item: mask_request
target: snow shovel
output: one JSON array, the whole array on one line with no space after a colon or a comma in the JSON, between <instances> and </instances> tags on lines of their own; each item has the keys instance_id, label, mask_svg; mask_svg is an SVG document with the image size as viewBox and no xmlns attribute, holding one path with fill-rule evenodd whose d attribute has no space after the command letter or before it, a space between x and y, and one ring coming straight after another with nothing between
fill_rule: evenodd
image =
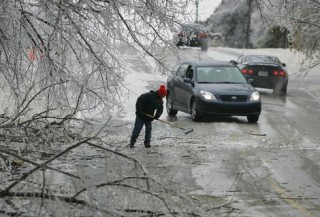
<instances>
[{"instance_id":1,"label":"snow shovel","mask_svg":"<svg viewBox=\"0 0 320 217\"><path fill-rule=\"evenodd\" d=\"M184 131L185 136L186 135L194 131L193 130L192 128L188 129L184 128L180 126L175 125L171 123L160 119L155 119L157 120L164 123L171 125L173 127L178 128ZM148 116L149 117L154 119L154 116L144 113L144 115Z\"/></svg>"}]
</instances>

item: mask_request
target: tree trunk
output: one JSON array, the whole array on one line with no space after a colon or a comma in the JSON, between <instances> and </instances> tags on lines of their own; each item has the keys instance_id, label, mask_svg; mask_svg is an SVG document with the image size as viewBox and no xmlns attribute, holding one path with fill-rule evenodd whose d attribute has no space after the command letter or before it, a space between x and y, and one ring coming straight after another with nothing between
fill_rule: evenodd
<instances>
[{"instance_id":1,"label":"tree trunk","mask_svg":"<svg viewBox=\"0 0 320 217\"><path fill-rule=\"evenodd\" d=\"M247 26L246 39L245 48L249 48L250 38L250 34L251 18L252 4L252 0L248 0L248 15Z\"/></svg>"}]
</instances>

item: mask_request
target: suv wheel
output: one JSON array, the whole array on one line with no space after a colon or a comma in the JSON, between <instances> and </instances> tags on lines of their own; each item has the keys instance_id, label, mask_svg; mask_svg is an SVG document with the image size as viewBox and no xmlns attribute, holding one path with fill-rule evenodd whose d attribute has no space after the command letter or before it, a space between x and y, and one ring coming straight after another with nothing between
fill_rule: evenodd
<instances>
[{"instance_id":1,"label":"suv wheel","mask_svg":"<svg viewBox=\"0 0 320 217\"><path fill-rule=\"evenodd\" d=\"M181 39L176 43L177 48L178 47L181 46L185 45L184 44Z\"/></svg>"},{"instance_id":2,"label":"suv wheel","mask_svg":"<svg viewBox=\"0 0 320 217\"><path fill-rule=\"evenodd\" d=\"M195 121L200 121L201 119L201 117L198 111L197 104L196 105L196 100L192 100L191 107L191 118Z\"/></svg>"},{"instance_id":3,"label":"suv wheel","mask_svg":"<svg viewBox=\"0 0 320 217\"><path fill-rule=\"evenodd\" d=\"M176 115L178 111L174 109L173 108L172 103L173 105L171 94L168 94L167 98L166 99L166 108L168 115L174 116Z\"/></svg>"},{"instance_id":4,"label":"suv wheel","mask_svg":"<svg viewBox=\"0 0 320 217\"><path fill-rule=\"evenodd\" d=\"M201 37L200 42L201 51L207 51L208 49L208 38L202 38Z\"/></svg>"}]
</instances>

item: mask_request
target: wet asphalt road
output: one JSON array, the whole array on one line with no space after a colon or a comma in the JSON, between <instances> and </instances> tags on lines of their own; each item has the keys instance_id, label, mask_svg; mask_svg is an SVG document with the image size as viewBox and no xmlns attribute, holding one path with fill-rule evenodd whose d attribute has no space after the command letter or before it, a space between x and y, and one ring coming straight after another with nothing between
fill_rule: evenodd
<instances>
[{"instance_id":1,"label":"wet asphalt road","mask_svg":"<svg viewBox=\"0 0 320 217\"><path fill-rule=\"evenodd\" d=\"M281 97L273 95L271 90L263 89L258 89L262 97L262 112L258 123L254 124L247 123L246 117L232 117L219 120L211 120L204 122L193 122L188 114L178 112L176 119L162 114L162 119L184 127L194 129L193 133L185 135L179 130L158 122L154 122L153 150L148 152L140 149L133 152L134 156L147 164L147 168L162 177L169 179L188 189L188 193L213 199L207 203L214 203L223 200L225 205L207 212L207 216L251 216L300 217L304 216L311 217L320 216L320 107L318 90L309 91L307 86L320 84L320 76L315 73L304 79L294 79L296 68L292 67L287 96ZM187 58L213 59L217 56L234 59L236 53L213 48L206 53L200 53L196 50L190 49L181 50L181 55ZM162 156L157 162L156 156Z\"/></svg>"},{"instance_id":2,"label":"wet asphalt road","mask_svg":"<svg viewBox=\"0 0 320 217\"><path fill-rule=\"evenodd\" d=\"M258 89L262 97L262 112L258 124L248 124L244 117L237 117L221 120L215 120L204 123L193 123L186 114L178 114L178 119L190 127L195 128L194 136L203 141L206 151L197 154L208 162L192 169L192 174L196 179L196 183L203 188L196 193L225 197L223 198L233 202L234 211L223 212L217 215L226 216L320 216L320 104L317 98L317 90L311 93L307 90L308 85L320 84L320 75L310 73L305 79L296 79L294 75L299 73L291 71L290 82L287 96L281 97L273 95L271 90L263 89ZM219 50L213 52L214 53L202 54L202 60L230 54ZM199 51L185 49L184 54L198 58ZM292 70L297 69L291 66Z\"/></svg>"},{"instance_id":3,"label":"wet asphalt road","mask_svg":"<svg viewBox=\"0 0 320 217\"><path fill-rule=\"evenodd\" d=\"M222 139L224 133L231 139L223 140L226 144L211 149L214 154L211 162L193 169L193 174L197 177L197 181L203 188L202 193L213 195L219 195L236 202L233 207L238 209L232 213L241 216L320 216L320 171L319 130L320 122L318 117L320 113L315 110L307 110L304 105L308 105L306 101L299 106L291 96L284 98L274 97L270 92L262 92L263 110L260 121L255 125L247 124L244 120L236 118L226 121L207 123L213 130L213 134L217 133Z\"/></svg>"}]
</instances>

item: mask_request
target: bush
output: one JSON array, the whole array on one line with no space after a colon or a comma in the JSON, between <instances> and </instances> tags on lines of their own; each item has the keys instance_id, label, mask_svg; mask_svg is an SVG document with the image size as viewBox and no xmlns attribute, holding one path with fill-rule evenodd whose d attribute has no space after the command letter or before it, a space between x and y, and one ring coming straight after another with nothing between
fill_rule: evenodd
<instances>
[{"instance_id":1,"label":"bush","mask_svg":"<svg viewBox=\"0 0 320 217\"><path fill-rule=\"evenodd\" d=\"M277 26L273 26L272 28L268 30L264 37L258 41L257 46L257 47L262 48L287 48L288 42L287 38L288 32L288 31L285 27Z\"/></svg>"}]
</instances>

